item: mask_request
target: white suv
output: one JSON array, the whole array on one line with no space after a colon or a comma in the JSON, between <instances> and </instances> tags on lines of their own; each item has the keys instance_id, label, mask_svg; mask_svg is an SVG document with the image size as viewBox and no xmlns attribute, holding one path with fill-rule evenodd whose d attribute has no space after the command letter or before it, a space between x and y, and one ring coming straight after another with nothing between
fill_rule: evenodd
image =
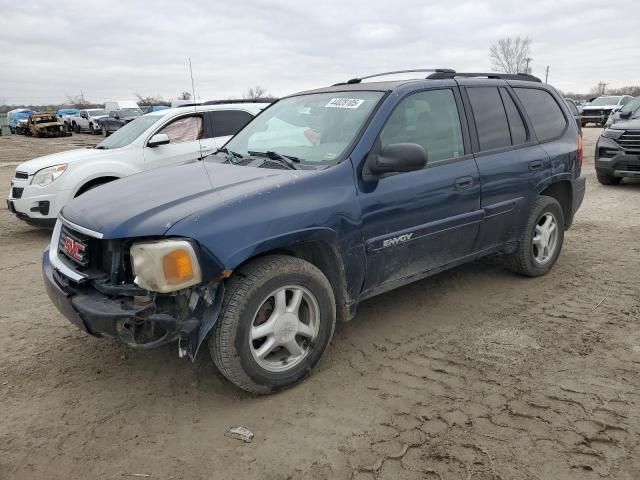
<instances>
[{"instance_id":1,"label":"white suv","mask_svg":"<svg viewBox=\"0 0 640 480\"><path fill-rule=\"evenodd\" d=\"M37 158L18 165L8 198L8 208L20 219L34 226L52 227L60 210L68 201L94 187L139 172L165 166L188 162L211 153L223 145L269 103L234 103L183 107L150 113L140 117L118 130L95 147L68 151Z\"/></svg>"}]
</instances>

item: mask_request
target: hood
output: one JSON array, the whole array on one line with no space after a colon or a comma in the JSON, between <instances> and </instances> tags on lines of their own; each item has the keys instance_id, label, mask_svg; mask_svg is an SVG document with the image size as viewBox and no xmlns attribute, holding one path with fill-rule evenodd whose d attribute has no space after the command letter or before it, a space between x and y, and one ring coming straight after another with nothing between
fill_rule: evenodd
<instances>
[{"instance_id":1,"label":"hood","mask_svg":"<svg viewBox=\"0 0 640 480\"><path fill-rule=\"evenodd\" d=\"M43 168L55 165L72 163L83 160L92 160L101 159L118 153L121 149L114 149L106 150L90 148L78 149L57 153L36 158L22 163L17 166L16 170L26 172L30 175Z\"/></svg>"},{"instance_id":2,"label":"hood","mask_svg":"<svg viewBox=\"0 0 640 480\"><path fill-rule=\"evenodd\" d=\"M47 123L42 123L36 124L36 127L39 128L45 128L53 126L57 126L62 127L64 126L64 124L60 122L45 122Z\"/></svg>"},{"instance_id":3,"label":"hood","mask_svg":"<svg viewBox=\"0 0 640 480\"><path fill-rule=\"evenodd\" d=\"M188 164L157 169L127 177L93 189L68 203L62 210L62 215L71 222L103 234L105 238L118 238L162 235L180 220L205 210L209 211L233 201L255 195L260 195L265 189L278 188L288 181L294 181L304 172L289 170L280 170L220 164L209 161L196 161Z\"/></svg>"},{"instance_id":4,"label":"hood","mask_svg":"<svg viewBox=\"0 0 640 480\"><path fill-rule=\"evenodd\" d=\"M634 119L623 121L618 121L614 124L610 126L611 129L622 130L640 130L640 118L636 118L638 119Z\"/></svg>"}]
</instances>

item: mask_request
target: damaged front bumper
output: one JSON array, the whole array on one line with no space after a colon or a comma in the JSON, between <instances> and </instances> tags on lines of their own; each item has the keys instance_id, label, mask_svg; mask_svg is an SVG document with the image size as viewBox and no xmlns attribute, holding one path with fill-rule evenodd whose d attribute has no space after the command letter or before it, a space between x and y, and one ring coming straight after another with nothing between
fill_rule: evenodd
<instances>
[{"instance_id":1,"label":"damaged front bumper","mask_svg":"<svg viewBox=\"0 0 640 480\"><path fill-rule=\"evenodd\" d=\"M157 295L150 292L142 291L133 285L127 293L127 287L114 287L94 282L77 283L70 280L55 269L50 260L49 248L43 254L42 271L47 294L58 309L72 323L89 334L100 337L106 335L119 338L132 348L149 349L174 341L178 341L180 357L188 355L193 362L201 345L213 327L220 313L224 291L224 282L213 285L196 287L171 295Z\"/></svg>"}]
</instances>

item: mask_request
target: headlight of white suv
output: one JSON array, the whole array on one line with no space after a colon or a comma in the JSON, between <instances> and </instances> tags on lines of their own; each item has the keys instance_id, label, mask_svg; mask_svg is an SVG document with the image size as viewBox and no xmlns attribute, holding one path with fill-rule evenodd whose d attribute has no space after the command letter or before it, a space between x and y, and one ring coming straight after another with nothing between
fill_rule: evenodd
<instances>
[{"instance_id":1,"label":"headlight of white suv","mask_svg":"<svg viewBox=\"0 0 640 480\"><path fill-rule=\"evenodd\" d=\"M61 164L48 167L44 168L36 172L31 181L31 184L34 185L45 186L50 184L66 171L67 167L67 164Z\"/></svg>"},{"instance_id":2,"label":"headlight of white suv","mask_svg":"<svg viewBox=\"0 0 640 480\"><path fill-rule=\"evenodd\" d=\"M185 240L177 240L170 239L148 242L144 242L133 244L130 250L134 275L134 283L147 290L162 293L172 292L201 283L202 279L201 271L198 259L191 243Z\"/></svg>"}]
</instances>

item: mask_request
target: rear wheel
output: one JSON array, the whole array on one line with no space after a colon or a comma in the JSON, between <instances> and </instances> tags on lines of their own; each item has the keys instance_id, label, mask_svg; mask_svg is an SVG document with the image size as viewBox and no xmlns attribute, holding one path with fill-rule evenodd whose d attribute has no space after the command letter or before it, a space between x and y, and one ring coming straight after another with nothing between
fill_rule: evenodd
<instances>
[{"instance_id":1,"label":"rear wheel","mask_svg":"<svg viewBox=\"0 0 640 480\"><path fill-rule=\"evenodd\" d=\"M565 222L562 208L556 199L548 196L539 196L536 200L528 218L527 225L520 238L515 252L506 257L507 266L515 272L527 276L536 277L548 273L555 263L561 251L564 238L564 228Z\"/></svg>"},{"instance_id":2,"label":"rear wheel","mask_svg":"<svg viewBox=\"0 0 640 480\"><path fill-rule=\"evenodd\" d=\"M106 127L107 126L102 126L102 132L104 136L104 137L108 137L109 135L109 133Z\"/></svg>"},{"instance_id":3,"label":"rear wheel","mask_svg":"<svg viewBox=\"0 0 640 480\"><path fill-rule=\"evenodd\" d=\"M80 133L80 128L78 124L74 122L73 125L73 129L74 133Z\"/></svg>"},{"instance_id":4,"label":"rear wheel","mask_svg":"<svg viewBox=\"0 0 640 480\"><path fill-rule=\"evenodd\" d=\"M229 280L220 316L209 339L209 347L214 362L222 374L238 387L255 394L267 394L289 387L306 377L322 356L333 334L336 320L335 301L331 286L322 272L315 266L301 259L284 255L274 255L258 259L242 268Z\"/></svg>"},{"instance_id":5,"label":"rear wheel","mask_svg":"<svg viewBox=\"0 0 640 480\"><path fill-rule=\"evenodd\" d=\"M604 185L618 185L621 183L622 179L621 177L616 177L605 174L597 173L597 178L599 182L600 183Z\"/></svg>"}]
</instances>

